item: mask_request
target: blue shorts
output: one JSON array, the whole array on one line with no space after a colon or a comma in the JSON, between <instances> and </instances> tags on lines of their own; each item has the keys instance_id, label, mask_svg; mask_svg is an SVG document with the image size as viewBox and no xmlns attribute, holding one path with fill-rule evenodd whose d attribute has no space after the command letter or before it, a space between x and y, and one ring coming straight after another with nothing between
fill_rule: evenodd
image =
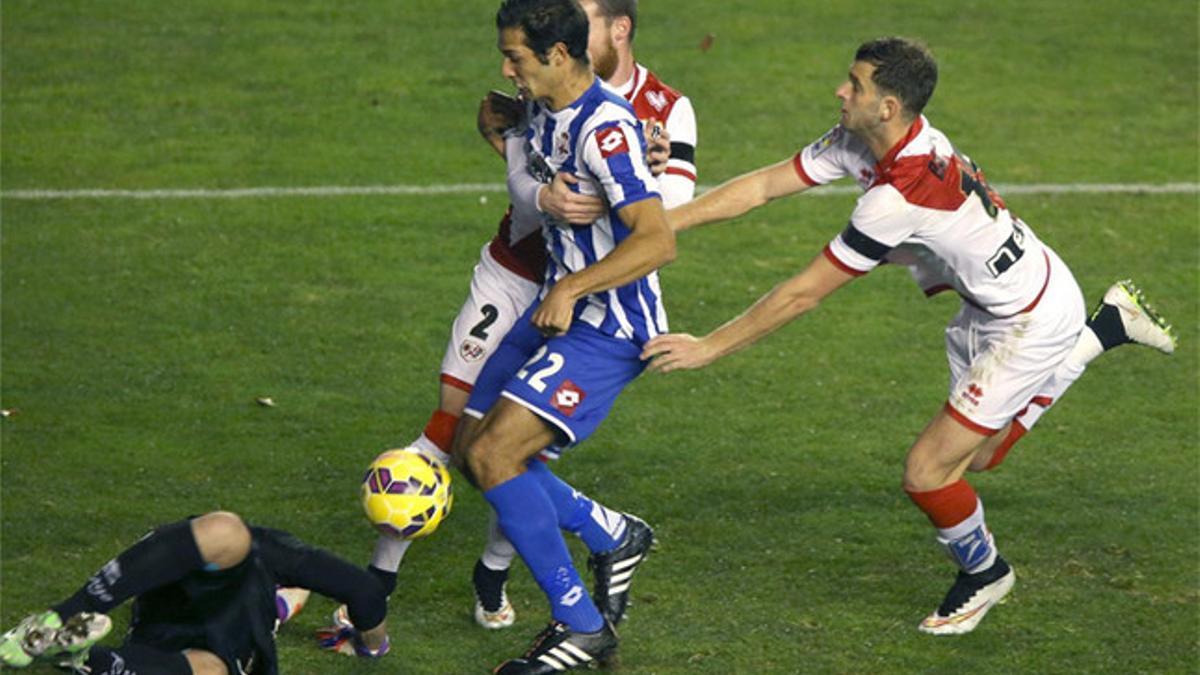
<instances>
[{"instance_id":1,"label":"blue shorts","mask_svg":"<svg viewBox=\"0 0 1200 675\"><path fill-rule=\"evenodd\" d=\"M496 351L488 360L476 382L466 407L467 414L482 416L503 396L523 406L560 431L570 444L579 443L593 433L609 412L619 393L644 370L646 364L640 359L641 347L638 343L605 335L589 325L576 321L565 334L547 338L529 321L536 304L517 321Z\"/></svg>"}]
</instances>

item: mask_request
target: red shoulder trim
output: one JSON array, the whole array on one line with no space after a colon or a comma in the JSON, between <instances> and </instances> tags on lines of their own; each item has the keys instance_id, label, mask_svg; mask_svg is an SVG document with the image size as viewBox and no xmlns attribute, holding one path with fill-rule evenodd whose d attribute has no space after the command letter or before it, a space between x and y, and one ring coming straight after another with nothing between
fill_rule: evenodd
<instances>
[{"instance_id":1,"label":"red shoulder trim","mask_svg":"<svg viewBox=\"0 0 1200 675\"><path fill-rule=\"evenodd\" d=\"M904 157L891 163L886 173L876 178L876 184L889 184L899 191L910 204L940 210L953 211L958 209L967 198L961 188L961 180L957 158L950 158L947 162L930 152L926 155Z\"/></svg>"},{"instance_id":2,"label":"red shoulder trim","mask_svg":"<svg viewBox=\"0 0 1200 675\"><path fill-rule=\"evenodd\" d=\"M653 118L664 122L669 116L674 105L683 96L680 92L661 82L655 74L647 69L645 73L645 81L639 84L636 80L629 99L638 118L643 119ZM639 70L635 67L635 79L639 74Z\"/></svg>"}]
</instances>

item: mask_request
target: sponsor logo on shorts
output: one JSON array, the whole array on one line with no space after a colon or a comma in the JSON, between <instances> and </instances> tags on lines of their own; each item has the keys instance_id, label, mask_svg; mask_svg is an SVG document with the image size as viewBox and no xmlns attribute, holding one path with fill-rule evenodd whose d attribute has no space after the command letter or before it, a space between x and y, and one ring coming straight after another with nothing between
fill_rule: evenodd
<instances>
[{"instance_id":1,"label":"sponsor logo on shorts","mask_svg":"<svg viewBox=\"0 0 1200 675\"><path fill-rule=\"evenodd\" d=\"M464 340L460 346L459 351L460 357L469 362L475 362L484 358L487 353L486 347L481 343L475 340L469 338Z\"/></svg>"},{"instance_id":2,"label":"sponsor logo on shorts","mask_svg":"<svg viewBox=\"0 0 1200 675\"><path fill-rule=\"evenodd\" d=\"M555 409L564 415L571 416L579 405L585 398L586 394L570 380L564 380L551 396L551 403Z\"/></svg>"},{"instance_id":3,"label":"sponsor logo on shorts","mask_svg":"<svg viewBox=\"0 0 1200 675\"><path fill-rule=\"evenodd\" d=\"M976 406L980 405L980 400L984 394L983 390L975 383L971 383L967 388L963 395L963 397L973 405Z\"/></svg>"}]
</instances>

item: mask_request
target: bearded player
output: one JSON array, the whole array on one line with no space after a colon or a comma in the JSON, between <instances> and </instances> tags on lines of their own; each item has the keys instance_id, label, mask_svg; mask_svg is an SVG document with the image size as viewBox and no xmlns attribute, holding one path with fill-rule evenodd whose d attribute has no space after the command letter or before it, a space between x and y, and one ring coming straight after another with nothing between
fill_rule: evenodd
<instances>
[{"instance_id":1,"label":"bearded player","mask_svg":"<svg viewBox=\"0 0 1200 675\"><path fill-rule=\"evenodd\" d=\"M901 38L880 38L859 46L846 80L835 91L841 105L841 121L823 137L788 159L731 180L667 215L676 231L736 217L766 202L849 176L864 190L846 226L802 272L780 284L743 313L701 338L676 333L651 339L643 355L658 372L698 368L749 345L818 306L832 293L886 261L906 265L927 294L950 289L962 297L961 309L945 330L951 378L948 399L907 451L903 489L936 529L937 539L960 570L941 604L918 625L920 631L938 636L969 633L1012 588L1016 578L986 521L982 502L963 474L995 468L1012 446L1083 373L1088 363L1106 350L1131 342L1172 353L1177 339L1128 280L1112 285L1091 317L1085 314L1083 296L1068 266L992 191L979 168L921 114L937 83L937 63L924 45Z\"/></svg>"}]
</instances>

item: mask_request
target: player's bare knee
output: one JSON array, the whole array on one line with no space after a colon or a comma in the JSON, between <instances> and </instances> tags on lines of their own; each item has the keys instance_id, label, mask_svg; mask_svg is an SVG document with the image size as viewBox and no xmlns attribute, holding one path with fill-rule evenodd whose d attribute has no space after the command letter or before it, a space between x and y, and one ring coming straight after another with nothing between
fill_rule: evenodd
<instances>
[{"instance_id":1,"label":"player's bare knee","mask_svg":"<svg viewBox=\"0 0 1200 675\"><path fill-rule=\"evenodd\" d=\"M905 490L911 492L918 492L932 490L942 487L945 482L948 471L942 462L937 461L934 453L914 447L910 452L906 459L902 482Z\"/></svg>"},{"instance_id":2,"label":"player's bare knee","mask_svg":"<svg viewBox=\"0 0 1200 675\"><path fill-rule=\"evenodd\" d=\"M192 520L192 530L199 550L204 561L221 569L232 567L242 562L250 552L252 540L250 531L244 522L237 514L226 511L214 511Z\"/></svg>"},{"instance_id":3,"label":"player's bare knee","mask_svg":"<svg viewBox=\"0 0 1200 675\"><path fill-rule=\"evenodd\" d=\"M229 672L224 662L213 653L205 650L194 649L184 650L184 655L192 671L193 675L229 675Z\"/></svg>"},{"instance_id":4,"label":"player's bare knee","mask_svg":"<svg viewBox=\"0 0 1200 675\"><path fill-rule=\"evenodd\" d=\"M486 490L502 482L506 477L520 473L520 468L502 451L503 445L501 439L485 430L470 445L467 452L467 462L468 468L480 488Z\"/></svg>"}]
</instances>

